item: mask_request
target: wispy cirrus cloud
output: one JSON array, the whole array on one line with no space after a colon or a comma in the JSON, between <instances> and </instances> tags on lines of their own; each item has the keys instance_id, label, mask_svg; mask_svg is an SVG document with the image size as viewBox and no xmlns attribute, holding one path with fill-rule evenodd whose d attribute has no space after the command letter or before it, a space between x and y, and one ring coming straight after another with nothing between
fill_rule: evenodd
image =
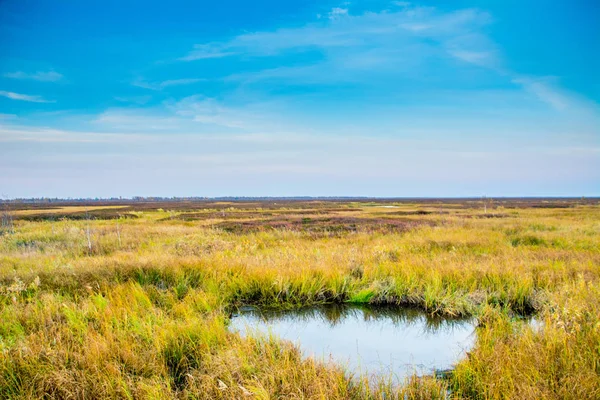
<instances>
[{"instance_id":1,"label":"wispy cirrus cloud","mask_svg":"<svg viewBox=\"0 0 600 400\"><path fill-rule=\"evenodd\" d=\"M274 68L236 72L226 77L224 81L233 81L242 84L251 84L269 80L294 84L331 84L337 82L364 82L372 85L374 74L382 74L391 78L403 78L423 74L422 69L445 59L471 66L483 68L495 74L508 85L516 83L525 91L556 111L565 112L582 106L582 102L560 88L558 84L542 77L524 77L517 71L513 71L506 67L499 47L486 35L484 27L494 22L490 13L476 9L462 9L448 12L432 7L419 7L407 2L396 2L399 8L395 10L372 11L354 15L348 8L335 7L327 14L328 18L322 18L298 27L244 33L223 41L199 44L181 60L190 61L221 57L279 57L290 52L318 51L321 56L301 64L288 64L284 62Z\"/></svg>"},{"instance_id":2,"label":"wispy cirrus cloud","mask_svg":"<svg viewBox=\"0 0 600 400\"><path fill-rule=\"evenodd\" d=\"M34 80L44 82L54 82L62 80L64 77L63 75L55 71L40 71L29 73L22 71L16 71L14 72L5 73L3 76L7 78L25 80Z\"/></svg>"},{"instance_id":3,"label":"wispy cirrus cloud","mask_svg":"<svg viewBox=\"0 0 600 400\"><path fill-rule=\"evenodd\" d=\"M556 110L561 111L566 110L571 102L571 100L568 95L561 92L552 81L555 79L544 78L518 77L512 80L515 83L521 85L529 92L533 94L542 101L548 104Z\"/></svg>"},{"instance_id":4,"label":"wispy cirrus cloud","mask_svg":"<svg viewBox=\"0 0 600 400\"><path fill-rule=\"evenodd\" d=\"M386 76L392 79L409 77L441 59L456 60L469 64L499 69L502 65L496 47L481 30L493 20L488 13L475 9L466 9L449 12L443 12L431 7L419 7L402 4L399 9L354 14L347 8L335 7L327 14L328 18L322 18L299 27L245 33L220 42L213 42L196 45L195 49L179 60L190 61L224 56L249 58L270 57L279 60L292 53L319 54L300 63L287 63L283 60L278 66L260 70L238 71L225 78L226 81L236 81L242 84L269 80L294 84L332 84L336 82L347 82L372 84L374 75Z\"/></svg>"},{"instance_id":5,"label":"wispy cirrus cloud","mask_svg":"<svg viewBox=\"0 0 600 400\"><path fill-rule=\"evenodd\" d=\"M458 50L449 50L450 54L457 58L470 63L480 65L485 65L489 64L494 57L493 53L485 51L480 51Z\"/></svg>"},{"instance_id":6,"label":"wispy cirrus cloud","mask_svg":"<svg viewBox=\"0 0 600 400\"><path fill-rule=\"evenodd\" d=\"M293 128L293 123L287 118L280 116L285 113L281 108L281 104L274 102L250 102L233 104L229 101L225 101L199 95L192 95L179 100L169 100L153 107L123 108L117 108L109 109L97 115L90 121L92 126L110 130L119 130L127 132L168 132L172 135L176 132L194 132L199 133L216 132L239 133L260 133L287 132Z\"/></svg>"},{"instance_id":7,"label":"wispy cirrus cloud","mask_svg":"<svg viewBox=\"0 0 600 400\"><path fill-rule=\"evenodd\" d=\"M140 78L135 79L132 83L133 86L139 87L147 89L159 91L169 87L176 86L190 85L199 82L206 81L206 79L200 78L196 78L176 79L166 80L159 82L149 82L144 80Z\"/></svg>"},{"instance_id":8,"label":"wispy cirrus cloud","mask_svg":"<svg viewBox=\"0 0 600 400\"><path fill-rule=\"evenodd\" d=\"M239 54L233 51L228 51L221 49L218 43L214 43L212 44L198 44L194 46L194 50L190 51L186 56L179 58L180 61L191 61L204 59L221 58Z\"/></svg>"},{"instance_id":9,"label":"wispy cirrus cloud","mask_svg":"<svg viewBox=\"0 0 600 400\"><path fill-rule=\"evenodd\" d=\"M516 75L512 80L512 82L523 87L526 92L532 94L536 98L558 112L567 113L576 113L582 116L585 114L595 119L600 123L600 106L597 104L574 93L568 91L560 87L558 77L537 77Z\"/></svg>"},{"instance_id":10,"label":"wispy cirrus cloud","mask_svg":"<svg viewBox=\"0 0 600 400\"><path fill-rule=\"evenodd\" d=\"M318 49L328 54L335 49L362 51L367 48L395 48L406 45L411 39L413 43L421 38L436 39L441 42L454 41L455 51L476 51L470 47L473 42L472 38L478 29L490 23L491 17L485 12L473 9L444 13L429 7L410 7L406 4L404 9L394 11L368 12L353 16L347 8L334 7L328 14L329 18L310 23L297 28L283 28L272 31L266 31L241 34L223 42L213 42L196 45L193 50L179 60L190 61L202 59L237 55L252 56L262 56L275 55L288 50ZM461 37L465 38L464 49L458 47Z\"/></svg>"},{"instance_id":11,"label":"wispy cirrus cloud","mask_svg":"<svg viewBox=\"0 0 600 400\"><path fill-rule=\"evenodd\" d=\"M91 121L92 125L112 130L119 130L123 132L136 132L143 131L147 132L164 131L180 131L186 127L186 121L179 118L171 114L165 114L164 110L128 109L110 109L98 115Z\"/></svg>"},{"instance_id":12,"label":"wispy cirrus cloud","mask_svg":"<svg viewBox=\"0 0 600 400\"><path fill-rule=\"evenodd\" d=\"M0 91L0 96L15 100L31 102L40 103L52 103L56 102L52 100L47 100L40 96L36 95L29 95L12 92L6 91Z\"/></svg>"},{"instance_id":13,"label":"wispy cirrus cloud","mask_svg":"<svg viewBox=\"0 0 600 400\"><path fill-rule=\"evenodd\" d=\"M281 123L281 117L277 116L276 108L279 106L273 102L257 102L235 105L204 96L195 95L187 97L169 105L168 108L179 117L187 118L197 123L208 125L216 126L249 132L272 132L277 129L284 131L289 128L290 124L286 125Z\"/></svg>"}]
</instances>

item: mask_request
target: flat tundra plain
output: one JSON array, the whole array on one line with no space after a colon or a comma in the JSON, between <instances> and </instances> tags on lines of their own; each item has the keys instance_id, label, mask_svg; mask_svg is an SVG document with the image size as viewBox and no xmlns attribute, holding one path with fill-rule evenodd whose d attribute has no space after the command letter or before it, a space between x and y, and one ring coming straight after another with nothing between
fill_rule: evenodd
<instances>
[{"instance_id":1,"label":"flat tundra plain","mask_svg":"<svg viewBox=\"0 0 600 400\"><path fill-rule=\"evenodd\" d=\"M591 399L600 398L600 200L596 199L545 199L361 200L296 200L226 201L4 203L0 252L0 398L15 399L183 398L188 399ZM296 345L270 337L243 337L228 329L231 314L238 307L248 305L273 309L289 309L328 303L348 303L417 308L447 318L470 317L477 319L475 347L445 376L413 376L397 386L389 378L353 378L342 366L305 357ZM523 318L534 316L537 324L523 324Z\"/></svg>"}]
</instances>

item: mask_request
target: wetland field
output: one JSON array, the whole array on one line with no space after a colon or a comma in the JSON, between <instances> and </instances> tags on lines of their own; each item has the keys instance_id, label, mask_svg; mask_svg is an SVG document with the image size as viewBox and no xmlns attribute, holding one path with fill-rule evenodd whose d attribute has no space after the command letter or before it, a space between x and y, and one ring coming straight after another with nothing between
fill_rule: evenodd
<instances>
[{"instance_id":1,"label":"wetland field","mask_svg":"<svg viewBox=\"0 0 600 400\"><path fill-rule=\"evenodd\" d=\"M0 262L0 399L94 399L98 398L161 399L600 399L600 199L526 199L302 199L272 199L229 201L111 201L26 203L14 201L1 203Z\"/></svg>"}]
</instances>

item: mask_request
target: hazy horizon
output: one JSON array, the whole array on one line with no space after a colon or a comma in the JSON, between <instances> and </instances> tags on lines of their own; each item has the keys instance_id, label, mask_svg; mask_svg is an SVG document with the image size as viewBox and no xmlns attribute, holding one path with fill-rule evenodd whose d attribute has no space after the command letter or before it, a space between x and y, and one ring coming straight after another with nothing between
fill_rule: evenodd
<instances>
[{"instance_id":1,"label":"hazy horizon","mask_svg":"<svg viewBox=\"0 0 600 400\"><path fill-rule=\"evenodd\" d=\"M600 5L592 1L519 2L478 0L446 2L422 1L227 1L212 3L185 1L134 3L110 1L99 3L6 0L0 6L0 194L10 198L50 197L77 198L150 196L177 197L296 197L450 198L463 197L591 197L600 196L600 31Z\"/></svg>"},{"instance_id":2,"label":"hazy horizon","mask_svg":"<svg viewBox=\"0 0 600 400\"><path fill-rule=\"evenodd\" d=\"M522 200L527 201L532 200L599 200L600 196L484 196L425 197L380 197L358 196L320 196L216 196L212 197L204 196L140 196L124 197L120 196L114 197L49 197L45 196L41 197L15 198L6 197L0 198L0 202L31 201L88 202L102 201L115 202L169 202L206 201L210 202L219 201L245 202L270 200L277 201L322 201L350 201L354 200L367 201L428 201L432 200L447 201L461 200L476 201L485 201L492 205L495 200L499 201Z\"/></svg>"}]
</instances>

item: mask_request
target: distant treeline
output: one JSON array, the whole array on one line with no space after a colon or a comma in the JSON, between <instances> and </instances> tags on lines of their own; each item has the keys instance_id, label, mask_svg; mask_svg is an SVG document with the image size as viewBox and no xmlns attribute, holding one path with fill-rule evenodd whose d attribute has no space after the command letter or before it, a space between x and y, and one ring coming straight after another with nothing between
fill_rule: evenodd
<instances>
[{"instance_id":1,"label":"distant treeline","mask_svg":"<svg viewBox=\"0 0 600 400\"><path fill-rule=\"evenodd\" d=\"M227 196L221 197L202 197L198 196L192 197L151 197L136 196L129 198L124 197L96 198L49 198L45 197L37 198L26 198L0 199L0 203L4 202L35 203L62 203L66 202L73 203L79 202L83 203L96 202L159 202L170 201L174 202L191 201L275 201L277 200L284 201L297 200L301 201L314 200L357 200L361 201L370 200L395 200L392 198L380 198L353 196L333 196L329 197L323 196L314 197L310 196L278 197Z\"/></svg>"}]
</instances>

